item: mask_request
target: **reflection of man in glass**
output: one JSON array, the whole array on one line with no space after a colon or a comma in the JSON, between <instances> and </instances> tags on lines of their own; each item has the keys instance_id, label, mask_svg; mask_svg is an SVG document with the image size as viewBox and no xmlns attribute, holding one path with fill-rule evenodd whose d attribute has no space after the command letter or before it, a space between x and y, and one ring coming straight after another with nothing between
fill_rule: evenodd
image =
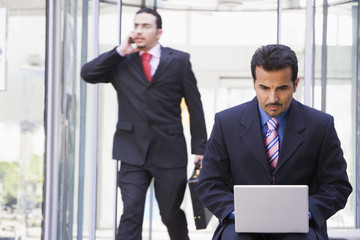
<instances>
[{"instance_id":1,"label":"reflection of man in glass","mask_svg":"<svg viewBox=\"0 0 360 240\"><path fill-rule=\"evenodd\" d=\"M287 46L275 44L261 47L254 53L251 63L251 70L256 97L250 101L239 105L216 114L214 126L208 142L198 186L200 198L208 208L220 220L220 224L213 239L249 240L253 239L272 240L312 240L316 239L323 240L328 239L326 221L331 216L344 207L352 190L346 171L347 166L334 125L334 118L327 114L304 105L292 98L299 82L298 73L298 65L295 53ZM234 196L232 190L234 185L308 185L309 193L309 233L268 234L244 233L235 233L234 220ZM263 201L271 201L270 198Z\"/></svg>"},{"instance_id":2,"label":"reflection of man in glass","mask_svg":"<svg viewBox=\"0 0 360 240\"><path fill-rule=\"evenodd\" d=\"M162 34L162 24L160 15L154 10L146 8L138 11L134 19L134 29L127 38L119 46L84 65L81 74L84 80L90 83L111 83L117 91L118 101L118 121L114 138L113 153L113 158L121 161L121 167L118 177L118 181L124 206L117 236L117 240L141 240L145 197L150 182L154 179L154 185L155 195L158 202L161 218L167 228L171 240L189 240L186 217L184 213L180 208L183 199L187 181L187 153L181 118L181 111L180 104L183 97L186 102L190 116L191 147L196 161L200 161L204 153L207 136L202 105L195 77L193 73L189 59L189 54L161 46L158 42ZM144 56L150 56L150 63L147 59L142 60ZM134 49L133 42L137 45Z\"/></svg>"}]
</instances>

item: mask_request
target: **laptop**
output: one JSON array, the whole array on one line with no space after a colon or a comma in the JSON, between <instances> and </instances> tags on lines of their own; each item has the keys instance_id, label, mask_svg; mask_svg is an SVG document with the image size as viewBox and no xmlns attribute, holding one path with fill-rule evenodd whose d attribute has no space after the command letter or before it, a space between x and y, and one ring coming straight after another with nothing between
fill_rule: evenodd
<instances>
[{"instance_id":1,"label":"laptop","mask_svg":"<svg viewBox=\"0 0 360 240\"><path fill-rule=\"evenodd\" d=\"M235 216L235 232L252 233L307 233L309 229L308 202L308 185L234 185L234 192Z\"/></svg>"}]
</instances>

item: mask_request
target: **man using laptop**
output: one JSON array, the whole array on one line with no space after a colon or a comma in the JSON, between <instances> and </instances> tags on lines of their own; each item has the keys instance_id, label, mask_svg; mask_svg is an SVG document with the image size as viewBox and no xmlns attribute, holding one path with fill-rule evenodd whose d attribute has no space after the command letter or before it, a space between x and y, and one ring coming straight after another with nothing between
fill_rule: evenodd
<instances>
[{"instance_id":1,"label":"man using laptop","mask_svg":"<svg viewBox=\"0 0 360 240\"><path fill-rule=\"evenodd\" d=\"M233 240L254 239L308 240L321 239L328 239L326 221L330 217L345 206L348 197L352 191L346 171L347 166L334 125L334 117L304 105L292 98L299 84L297 59L295 54L288 46L276 44L261 47L255 51L251 61L251 69L256 97L250 101L215 114L215 121L211 135L208 141L198 185L199 196L204 204L219 220L220 224L215 233L213 239ZM271 184L282 185L307 185L309 190L309 233L241 233L235 232L234 221L234 204L233 185L269 185ZM270 198L263 201L271 201Z\"/></svg>"}]
</instances>

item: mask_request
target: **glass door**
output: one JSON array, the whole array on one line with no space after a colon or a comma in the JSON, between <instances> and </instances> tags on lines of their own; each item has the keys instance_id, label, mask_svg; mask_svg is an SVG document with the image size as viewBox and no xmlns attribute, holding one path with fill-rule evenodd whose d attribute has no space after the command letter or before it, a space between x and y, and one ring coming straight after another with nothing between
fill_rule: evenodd
<instances>
[{"instance_id":1,"label":"glass door","mask_svg":"<svg viewBox=\"0 0 360 240\"><path fill-rule=\"evenodd\" d=\"M328 220L328 224L329 228L355 228L356 190L356 155L357 113L358 83L357 70L358 58L357 54L358 34L358 2L347 2L341 3L334 1L327 1L325 0L322 7L317 8L316 12L315 33L315 88L315 107L334 116L335 124L341 143L348 166L347 171L354 191L350 196L345 209L340 211L334 216Z\"/></svg>"},{"instance_id":2,"label":"glass door","mask_svg":"<svg viewBox=\"0 0 360 240\"><path fill-rule=\"evenodd\" d=\"M0 134L0 239L41 239L43 188L44 144L45 140L44 127L44 97L45 49L45 26L46 22L45 11L45 0L38 1L0 1Z\"/></svg>"}]
</instances>

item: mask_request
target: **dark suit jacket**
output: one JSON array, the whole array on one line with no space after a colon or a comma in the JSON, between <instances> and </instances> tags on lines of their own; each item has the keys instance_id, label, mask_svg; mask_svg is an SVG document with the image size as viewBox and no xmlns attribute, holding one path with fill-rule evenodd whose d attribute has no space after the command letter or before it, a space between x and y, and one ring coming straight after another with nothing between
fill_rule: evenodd
<instances>
[{"instance_id":1,"label":"dark suit jacket","mask_svg":"<svg viewBox=\"0 0 360 240\"><path fill-rule=\"evenodd\" d=\"M309 185L309 210L312 215L311 224L315 229L320 239L327 239L326 226L326 220L345 206L348 197L352 190L346 171L346 165L334 125L334 118L327 114L305 106L293 99L292 103L289 109L287 123L282 144L280 148L280 152L275 179L275 184L293 185ZM234 209L233 185L265 185L271 183L271 175L261 135L260 117L258 110L258 102L256 98L251 101L223 111L215 115L215 121L211 135L208 142L198 186L199 195L205 206L222 222Z\"/></svg>"},{"instance_id":2,"label":"dark suit jacket","mask_svg":"<svg viewBox=\"0 0 360 240\"><path fill-rule=\"evenodd\" d=\"M187 153L181 118L180 102L184 96L190 115L190 129L192 138L191 145L193 154L204 154L207 137L205 125L204 115L196 80L191 67L189 54L169 48L161 47L160 63L150 83L147 79L144 72L139 54L135 53L122 58L115 49L105 53L83 66L81 73L82 78L89 83L111 83L117 92L118 102L118 120L113 145L113 158L134 165L142 165L149 156L156 167L166 168L187 166Z\"/></svg>"}]
</instances>

